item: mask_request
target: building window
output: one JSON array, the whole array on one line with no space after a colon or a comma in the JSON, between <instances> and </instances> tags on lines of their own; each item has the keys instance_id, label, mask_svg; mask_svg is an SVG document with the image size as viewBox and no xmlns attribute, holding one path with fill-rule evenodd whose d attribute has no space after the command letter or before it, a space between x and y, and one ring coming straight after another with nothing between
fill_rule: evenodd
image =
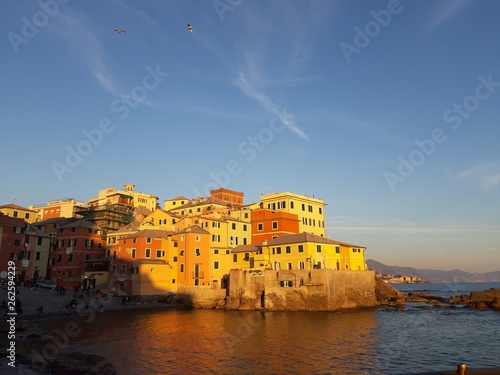
<instances>
[{"instance_id":1,"label":"building window","mask_svg":"<svg viewBox=\"0 0 500 375\"><path fill-rule=\"evenodd\" d=\"M112 275L116 274L116 265L112 265L111 272L111 274L114 274Z\"/></svg>"},{"instance_id":2,"label":"building window","mask_svg":"<svg viewBox=\"0 0 500 375\"><path fill-rule=\"evenodd\" d=\"M38 260L36 261L40 260L41 253L40 252L36 252L35 259L36 260Z\"/></svg>"},{"instance_id":3,"label":"building window","mask_svg":"<svg viewBox=\"0 0 500 375\"><path fill-rule=\"evenodd\" d=\"M233 262L237 262L238 259L237 254L233 254Z\"/></svg>"},{"instance_id":4,"label":"building window","mask_svg":"<svg viewBox=\"0 0 500 375\"><path fill-rule=\"evenodd\" d=\"M148 237L146 240L146 243L150 244L151 242L152 244L152 239Z\"/></svg>"},{"instance_id":5,"label":"building window","mask_svg":"<svg viewBox=\"0 0 500 375\"><path fill-rule=\"evenodd\" d=\"M299 262L299 269L305 269L305 265L304 262Z\"/></svg>"},{"instance_id":6,"label":"building window","mask_svg":"<svg viewBox=\"0 0 500 375\"><path fill-rule=\"evenodd\" d=\"M29 213L25 213L25 219L29 219L30 215Z\"/></svg>"},{"instance_id":7,"label":"building window","mask_svg":"<svg viewBox=\"0 0 500 375\"><path fill-rule=\"evenodd\" d=\"M68 262L73 262L73 260L74 254L72 253L68 255Z\"/></svg>"},{"instance_id":8,"label":"building window","mask_svg":"<svg viewBox=\"0 0 500 375\"><path fill-rule=\"evenodd\" d=\"M156 253L156 258L160 258L164 256L165 256L165 251L159 250L157 250Z\"/></svg>"},{"instance_id":9,"label":"building window","mask_svg":"<svg viewBox=\"0 0 500 375\"><path fill-rule=\"evenodd\" d=\"M263 225L264 224L260 223L258 225L258 231L263 231Z\"/></svg>"},{"instance_id":10,"label":"building window","mask_svg":"<svg viewBox=\"0 0 500 375\"><path fill-rule=\"evenodd\" d=\"M184 256L184 249L179 252L179 256Z\"/></svg>"},{"instance_id":11,"label":"building window","mask_svg":"<svg viewBox=\"0 0 500 375\"><path fill-rule=\"evenodd\" d=\"M247 226L245 223L243 226L243 231L247 231Z\"/></svg>"},{"instance_id":12,"label":"building window","mask_svg":"<svg viewBox=\"0 0 500 375\"><path fill-rule=\"evenodd\" d=\"M131 257L134 258L136 257L136 250L137 249L133 248L131 253Z\"/></svg>"},{"instance_id":13,"label":"building window","mask_svg":"<svg viewBox=\"0 0 500 375\"><path fill-rule=\"evenodd\" d=\"M18 217L18 211L13 211L13 217Z\"/></svg>"},{"instance_id":14,"label":"building window","mask_svg":"<svg viewBox=\"0 0 500 375\"><path fill-rule=\"evenodd\" d=\"M200 250L201 249L197 248L195 250L195 256L199 257L201 255Z\"/></svg>"},{"instance_id":15,"label":"building window","mask_svg":"<svg viewBox=\"0 0 500 375\"><path fill-rule=\"evenodd\" d=\"M291 247L290 246L286 246L286 253L289 254L291 253Z\"/></svg>"},{"instance_id":16,"label":"building window","mask_svg":"<svg viewBox=\"0 0 500 375\"><path fill-rule=\"evenodd\" d=\"M219 250L218 249L214 249L213 254L219 254Z\"/></svg>"},{"instance_id":17,"label":"building window","mask_svg":"<svg viewBox=\"0 0 500 375\"><path fill-rule=\"evenodd\" d=\"M126 266L127 265L123 264L121 266L121 273L122 275L126 274Z\"/></svg>"},{"instance_id":18,"label":"building window","mask_svg":"<svg viewBox=\"0 0 500 375\"><path fill-rule=\"evenodd\" d=\"M85 260L89 260L90 259L90 255L91 254L87 253L85 255Z\"/></svg>"},{"instance_id":19,"label":"building window","mask_svg":"<svg viewBox=\"0 0 500 375\"><path fill-rule=\"evenodd\" d=\"M16 239L15 241L14 239L14 245L16 246L20 246L20 240Z\"/></svg>"},{"instance_id":20,"label":"building window","mask_svg":"<svg viewBox=\"0 0 500 375\"><path fill-rule=\"evenodd\" d=\"M145 256L146 258L150 258L151 256L151 250L150 248L146 248L145 251Z\"/></svg>"},{"instance_id":21,"label":"building window","mask_svg":"<svg viewBox=\"0 0 500 375\"><path fill-rule=\"evenodd\" d=\"M339 254L340 252L340 248L341 247L337 246L335 248L336 253Z\"/></svg>"},{"instance_id":22,"label":"building window","mask_svg":"<svg viewBox=\"0 0 500 375\"><path fill-rule=\"evenodd\" d=\"M232 223L232 230L236 230L236 223Z\"/></svg>"},{"instance_id":23,"label":"building window","mask_svg":"<svg viewBox=\"0 0 500 375\"><path fill-rule=\"evenodd\" d=\"M226 249L226 255L229 255L230 254L230 250L228 249Z\"/></svg>"},{"instance_id":24,"label":"building window","mask_svg":"<svg viewBox=\"0 0 500 375\"><path fill-rule=\"evenodd\" d=\"M322 252L321 251L321 245L317 245L316 248L318 253Z\"/></svg>"},{"instance_id":25,"label":"building window","mask_svg":"<svg viewBox=\"0 0 500 375\"><path fill-rule=\"evenodd\" d=\"M272 229L277 229L278 227L278 222L274 221L273 223L272 221Z\"/></svg>"},{"instance_id":26,"label":"building window","mask_svg":"<svg viewBox=\"0 0 500 375\"><path fill-rule=\"evenodd\" d=\"M288 269L287 267L288 270L292 270L292 263L288 263L287 265Z\"/></svg>"},{"instance_id":27,"label":"building window","mask_svg":"<svg viewBox=\"0 0 500 375\"><path fill-rule=\"evenodd\" d=\"M173 247L178 247L178 243L179 242L175 241L174 240Z\"/></svg>"},{"instance_id":28,"label":"building window","mask_svg":"<svg viewBox=\"0 0 500 375\"><path fill-rule=\"evenodd\" d=\"M184 271L184 265L182 262L180 265L180 272L183 273Z\"/></svg>"},{"instance_id":29,"label":"building window","mask_svg":"<svg viewBox=\"0 0 500 375\"><path fill-rule=\"evenodd\" d=\"M219 269L219 262L218 261L214 261L214 269L217 270Z\"/></svg>"},{"instance_id":30,"label":"building window","mask_svg":"<svg viewBox=\"0 0 500 375\"><path fill-rule=\"evenodd\" d=\"M301 253L304 251L303 246L304 245L298 245L298 252Z\"/></svg>"},{"instance_id":31,"label":"building window","mask_svg":"<svg viewBox=\"0 0 500 375\"><path fill-rule=\"evenodd\" d=\"M173 262L177 262L178 261L178 257L176 256L173 257Z\"/></svg>"},{"instance_id":32,"label":"building window","mask_svg":"<svg viewBox=\"0 0 500 375\"><path fill-rule=\"evenodd\" d=\"M246 245L247 243L247 238L243 238L243 244Z\"/></svg>"},{"instance_id":33,"label":"building window","mask_svg":"<svg viewBox=\"0 0 500 375\"><path fill-rule=\"evenodd\" d=\"M195 241L199 242L200 240L200 236L196 236L195 239Z\"/></svg>"},{"instance_id":34,"label":"building window","mask_svg":"<svg viewBox=\"0 0 500 375\"><path fill-rule=\"evenodd\" d=\"M322 214L322 209L323 208L319 207L319 214Z\"/></svg>"},{"instance_id":35,"label":"building window","mask_svg":"<svg viewBox=\"0 0 500 375\"><path fill-rule=\"evenodd\" d=\"M63 262L62 261L62 254L58 254L57 261L59 263Z\"/></svg>"},{"instance_id":36,"label":"building window","mask_svg":"<svg viewBox=\"0 0 500 375\"><path fill-rule=\"evenodd\" d=\"M305 211L305 204L302 204L302 211Z\"/></svg>"},{"instance_id":37,"label":"building window","mask_svg":"<svg viewBox=\"0 0 500 375\"><path fill-rule=\"evenodd\" d=\"M276 250L276 252L277 254L281 254L281 247L277 247Z\"/></svg>"}]
</instances>

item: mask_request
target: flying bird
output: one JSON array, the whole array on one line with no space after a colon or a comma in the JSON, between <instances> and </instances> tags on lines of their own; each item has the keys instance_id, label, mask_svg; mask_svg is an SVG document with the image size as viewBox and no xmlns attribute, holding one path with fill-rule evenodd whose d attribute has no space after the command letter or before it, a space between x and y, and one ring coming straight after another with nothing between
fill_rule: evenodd
<instances>
[{"instance_id":1,"label":"flying bird","mask_svg":"<svg viewBox=\"0 0 500 375\"><path fill-rule=\"evenodd\" d=\"M187 31L188 29L191 34L193 31L193 29L191 25L189 23L187 26Z\"/></svg>"},{"instance_id":2,"label":"flying bird","mask_svg":"<svg viewBox=\"0 0 500 375\"><path fill-rule=\"evenodd\" d=\"M121 33L125 33L126 31L122 29L116 29L113 31L117 32L121 34Z\"/></svg>"}]
</instances>

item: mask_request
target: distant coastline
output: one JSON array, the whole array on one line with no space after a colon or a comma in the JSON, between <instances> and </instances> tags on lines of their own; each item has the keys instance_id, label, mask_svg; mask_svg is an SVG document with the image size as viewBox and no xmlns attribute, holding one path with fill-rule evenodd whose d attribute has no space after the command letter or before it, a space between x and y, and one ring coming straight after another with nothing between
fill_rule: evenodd
<instances>
[{"instance_id":1,"label":"distant coastline","mask_svg":"<svg viewBox=\"0 0 500 375\"><path fill-rule=\"evenodd\" d=\"M457 269L448 271L428 269L419 269L410 267L398 266L389 266L374 260L368 259L366 262L369 269L375 271L377 275L402 276L412 277L418 280L422 280L428 283L452 283L475 282L500 282L500 271L481 273L471 273ZM400 282L391 282L394 283L414 283L412 282L402 281Z\"/></svg>"}]
</instances>

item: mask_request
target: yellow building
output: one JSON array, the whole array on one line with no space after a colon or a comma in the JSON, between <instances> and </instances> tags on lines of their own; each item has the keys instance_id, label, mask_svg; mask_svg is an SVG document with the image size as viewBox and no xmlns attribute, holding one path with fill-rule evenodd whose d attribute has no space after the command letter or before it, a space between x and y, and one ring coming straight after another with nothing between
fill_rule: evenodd
<instances>
[{"instance_id":1,"label":"yellow building","mask_svg":"<svg viewBox=\"0 0 500 375\"><path fill-rule=\"evenodd\" d=\"M347 243L308 233L300 233L281 236L261 245L241 246L236 248L231 252L242 256L238 260L238 268L247 269L272 269L276 270L285 269L323 269L346 270L366 270L364 255L365 247Z\"/></svg>"},{"instance_id":2,"label":"yellow building","mask_svg":"<svg viewBox=\"0 0 500 375\"><path fill-rule=\"evenodd\" d=\"M191 200L183 196L179 196L168 200L164 200L164 210L169 211L170 211L186 204L191 202Z\"/></svg>"},{"instance_id":3,"label":"yellow building","mask_svg":"<svg viewBox=\"0 0 500 375\"><path fill-rule=\"evenodd\" d=\"M33 223L36 219L37 215L37 211L27 208L19 206L15 204L9 204L0 206L0 211L7 216L24 219L27 223Z\"/></svg>"},{"instance_id":4,"label":"yellow building","mask_svg":"<svg viewBox=\"0 0 500 375\"><path fill-rule=\"evenodd\" d=\"M176 272L166 260L154 259L137 259L132 263L131 268L132 272L131 277L132 290L131 295L142 295L175 294L177 291L176 276Z\"/></svg>"},{"instance_id":5,"label":"yellow building","mask_svg":"<svg viewBox=\"0 0 500 375\"><path fill-rule=\"evenodd\" d=\"M157 209L149 215L145 217L141 224L141 227L153 227L158 229L174 231L176 227L176 223L180 220L180 216L172 212L165 210Z\"/></svg>"},{"instance_id":6,"label":"yellow building","mask_svg":"<svg viewBox=\"0 0 500 375\"><path fill-rule=\"evenodd\" d=\"M262 208L269 209L275 211L282 211L295 214L299 217L299 232L305 232L314 234L325 237L326 233L324 214L324 209L326 205L323 200L312 197L286 192L281 193L276 193L261 195L260 199L261 199Z\"/></svg>"},{"instance_id":7,"label":"yellow building","mask_svg":"<svg viewBox=\"0 0 500 375\"><path fill-rule=\"evenodd\" d=\"M214 213L210 215L188 216L183 218L176 223L176 230L181 231L192 226L198 226L209 234L209 239L206 251L209 256L201 259L208 261L207 268L206 267L209 286L215 284L220 288L224 276L228 274L229 270L234 267L239 256L231 253L233 249L241 244L249 244L251 241L251 227L250 223L235 218L230 216Z\"/></svg>"}]
</instances>

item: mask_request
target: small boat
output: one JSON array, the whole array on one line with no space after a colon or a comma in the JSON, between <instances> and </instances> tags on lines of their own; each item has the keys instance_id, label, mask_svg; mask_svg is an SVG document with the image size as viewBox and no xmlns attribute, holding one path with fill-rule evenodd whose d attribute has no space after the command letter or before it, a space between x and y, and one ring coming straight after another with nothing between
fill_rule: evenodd
<instances>
[{"instance_id":1,"label":"small boat","mask_svg":"<svg viewBox=\"0 0 500 375\"><path fill-rule=\"evenodd\" d=\"M56 288L57 284L56 282L48 280L42 279L38 279L36 282L36 286L52 289Z\"/></svg>"}]
</instances>

